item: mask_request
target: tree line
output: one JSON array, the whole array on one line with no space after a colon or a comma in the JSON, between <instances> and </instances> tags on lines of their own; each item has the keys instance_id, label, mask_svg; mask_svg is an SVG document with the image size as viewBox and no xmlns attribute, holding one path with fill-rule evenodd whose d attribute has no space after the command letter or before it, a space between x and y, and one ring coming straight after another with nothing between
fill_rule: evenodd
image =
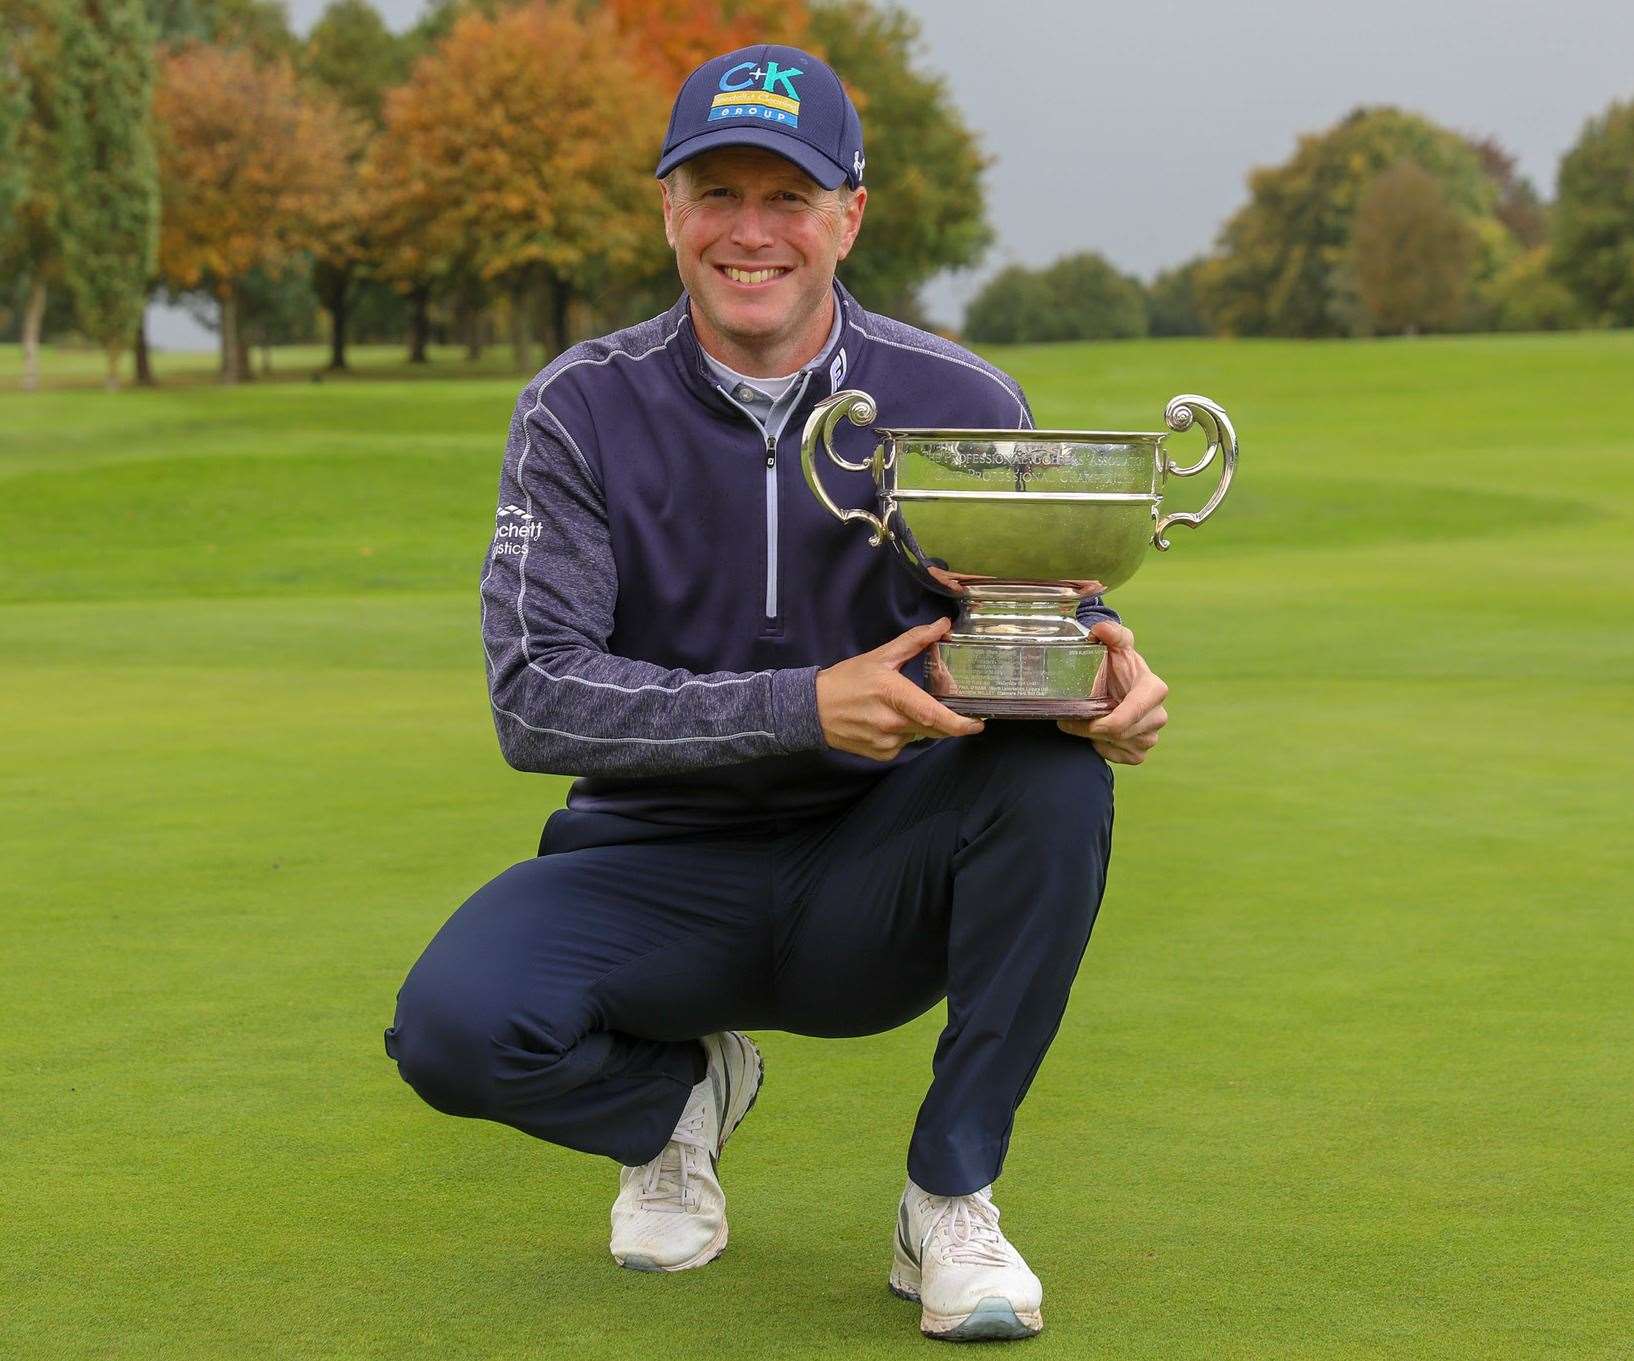
<instances>
[{"instance_id":1,"label":"tree line","mask_svg":"<svg viewBox=\"0 0 1634 1361\"><path fill-rule=\"evenodd\" d=\"M1212 251L1143 283L1092 252L1075 253L1039 270L1014 265L995 276L969 303L964 332L975 341L1028 341L1189 334L1324 337L1634 325L1634 104L1632 99L1591 118L1560 163L1555 200L1546 203L1499 142L1462 136L1417 114L1388 106L1358 108L1329 129L1302 137L1288 161L1250 174L1248 201L1225 221Z\"/></svg>"},{"instance_id":2,"label":"tree line","mask_svg":"<svg viewBox=\"0 0 1634 1361\"><path fill-rule=\"evenodd\" d=\"M424 363L431 339L460 342L473 359L503 336L525 372L538 342L553 350L663 309L679 287L656 218L652 172L673 91L701 59L753 41L786 41L823 54L844 76L869 132L869 227L839 274L872 308L921 322L917 289L937 271L977 264L994 238L984 210L985 154L940 81L917 69L918 25L899 10L867 0L433 0L413 29L393 35L367 0L334 0L304 39L291 31L281 0L0 0L0 338L22 340L25 388L35 386L41 335L75 331L106 350L110 386L128 348L140 383L154 381L141 316L153 296L185 306L219 333L224 381L251 377L250 348L328 334L331 369L344 369L349 341L407 338L409 359ZM1004 268L971 301L963 331L973 341L1042 341L1191 333L1312 337L1634 324L1634 100L1592 117L1561 162L1555 200L1546 203L1497 141L1467 137L1396 107L1365 107L1300 141L1288 161L1250 174L1247 201L1225 221L1212 250L1143 283L1092 251L1075 252L1042 269Z\"/></svg>"},{"instance_id":3,"label":"tree line","mask_svg":"<svg viewBox=\"0 0 1634 1361\"><path fill-rule=\"evenodd\" d=\"M688 71L713 54L762 40L789 43L825 56L843 76L868 130L871 201L867 239L841 267L841 278L872 306L915 317L917 287L943 268L973 265L990 243L981 178L989 162L940 80L917 69L918 26L901 10L850 0L434 0L412 30L393 35L367 0L334 0L304 39L292 33L280 0L0 0L0 305L0 331L23 341L26 387L36 386L38 342L47 331L76 330L105 349L112 387L124 352L134 348L138 382L155 381L141 316L153 296L180 303L219 327L223 381L250 379L252 345L315 337L325 315L333 369L345 368L349 340L408 335L409 359L423 363L432 336L461 342L473 358L503 334L522 370L531 370L536 341L551 350L664 309L680 288L658 221L654 170L672 98Z\"/></svg>"}]
</instances>

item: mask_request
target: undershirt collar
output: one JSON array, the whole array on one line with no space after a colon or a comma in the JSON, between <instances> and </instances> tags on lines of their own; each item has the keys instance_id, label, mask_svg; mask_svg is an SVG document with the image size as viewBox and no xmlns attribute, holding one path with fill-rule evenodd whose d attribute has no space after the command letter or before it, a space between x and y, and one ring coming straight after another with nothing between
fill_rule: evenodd
<instances>
[{"instance_id":1,"label":"undershirt collar","mask_svg":"<svg viewBox=\"0 0 1634 1361\"><path fill-rule=\"evenodd\" d=\"M833 318L830 332L820 353L792 373L778 377L751 377L740 373L712 355L699 340L698 347L706 362L730 391L741 400L747 400L739 389L750 388L770 404L775 404L802 373L825 362L834 348L841 330L840 300L835 297Z\"/></svg>"}]
</instances>

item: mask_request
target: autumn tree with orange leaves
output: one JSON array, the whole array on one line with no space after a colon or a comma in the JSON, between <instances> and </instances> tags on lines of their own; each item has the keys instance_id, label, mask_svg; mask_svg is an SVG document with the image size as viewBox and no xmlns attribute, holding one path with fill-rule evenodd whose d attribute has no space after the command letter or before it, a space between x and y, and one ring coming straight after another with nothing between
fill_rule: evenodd
<instances>
[{"instance_id":1,"label":"autumn tree with orange leaves","mask_svg":"<svg viewBox=\"0 0 1634 1361\"><path fill-rule=\"evenodd\" d=\"M647 268L664 245L654 226L655 198L650 180L667 114L666 94L633 63L609 13L578 14L570 4L535 0L490 18L475 10L459 17L440 44L416 65L406 85L388 95L384 128L360 171L372 205L371 235L379 251L377 267L406 292L451 284L467 273L509 294L519 363L528 368L526 329L518 325L539 298L545 302L557 348L565 344L567 307L575 295L622 270Z\"/></svg>"},{"instance_id":2,"label":"autumn tree with orange leaves","mask_svg":"<svg viewBox=\"0 0 1634 1361\"><path fill-rule=\"evenodd\" d=\"M613 16L619 31L640 53L647 78L673 93L691 71L711 57L748 45L769 42L804 47L809 26L805 6L800 0L666 0L662 5L651 0L602 0L603 7Z\"/></svg>"},{"instance_id":3,"label":"autumn tree with orange leaves","mask_svg":"<svg viewBox=\"0 0 1634 1361\"><path fill-rule=\"evenodd\" d=\"M335 204L344 197L349 155L362 135L355 118L332 97L300 86L287 59L259 62L250 51L193 43L163 53L154 103L163 206L159 266L161 277L175 290L207 288L220 300L224 382L245 379L238 340L239 282L254 268L278 269L298 251L318 246L324 223L332 222Z\"/></svg>"}]
</instances>

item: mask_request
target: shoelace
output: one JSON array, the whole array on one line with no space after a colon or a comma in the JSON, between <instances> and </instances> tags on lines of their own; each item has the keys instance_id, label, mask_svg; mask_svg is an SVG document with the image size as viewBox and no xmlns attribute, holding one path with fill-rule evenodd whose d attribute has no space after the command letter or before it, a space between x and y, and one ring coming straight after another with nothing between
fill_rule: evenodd
<instances>
[{"instance_id":1,"label":"shoelace","mask_svg":"<svg viewBox=\"0 0 1634 1361\"><path fill-rule=\"evenodd\" d=\"M927 1215L930 1221L929 1239L940 1236L945 1244L941 1254L946 1261L964 1264L1006 1266L1013 1262L1013 1253L998 1226L1000 1212L991 1200L990 1187L967 1195L954 1197L924 1196Z\"/></svg>"},{"instance_id":2,"label":"shoelace","mask_svg":"<svg viewBox=\"0 0 1634 1361\"><path fill-rule=\"evenodd\" d=\"M644 1166L638 1200L643 1209L665 1212L697 1212L700 1203L690 1180L700 1165L699 1159L708 1157L711 1151L704 1136L705 1108L702 1100L690 1102L669 1141L660 1155Z\"/></svg>"}]
</instances>

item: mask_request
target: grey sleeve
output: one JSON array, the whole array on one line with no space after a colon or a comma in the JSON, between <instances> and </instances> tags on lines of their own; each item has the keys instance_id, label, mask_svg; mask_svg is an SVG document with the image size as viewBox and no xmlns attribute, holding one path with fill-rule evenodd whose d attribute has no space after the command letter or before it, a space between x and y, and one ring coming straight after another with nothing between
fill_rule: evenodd
<instances>
[{"instance_id":1,"label":"grey sleeve","mask_svg":"<svg viewBox=\"0 0 1634 1361\"><path fill-rule=\"evenodd\" d=\"M1099 621L1122 622L1118 613L1105 603L1099 594L1081 600L1075 611L1076 619L1086 627L1090 627ZM1023 412L1019 428L1026 429L1036 428L1030 405L1018 384L1016 390Z\"/></svg>"},{"instance_id":2,"label":"grey sleeve","mask_svg":"<svg viewBox=\"0 0 1634 1361\"><path fill-rule=\"evenodd\" d=\"M577 443L529 384L513 413L499 485L497 524L480 583L481 623L494 725L505 760L517 770L556 774L658 775L826 746L818 716L814 667L697 674L611 654L607 651L618 587L603 496Z\"/></svg>"}]
</instances>

